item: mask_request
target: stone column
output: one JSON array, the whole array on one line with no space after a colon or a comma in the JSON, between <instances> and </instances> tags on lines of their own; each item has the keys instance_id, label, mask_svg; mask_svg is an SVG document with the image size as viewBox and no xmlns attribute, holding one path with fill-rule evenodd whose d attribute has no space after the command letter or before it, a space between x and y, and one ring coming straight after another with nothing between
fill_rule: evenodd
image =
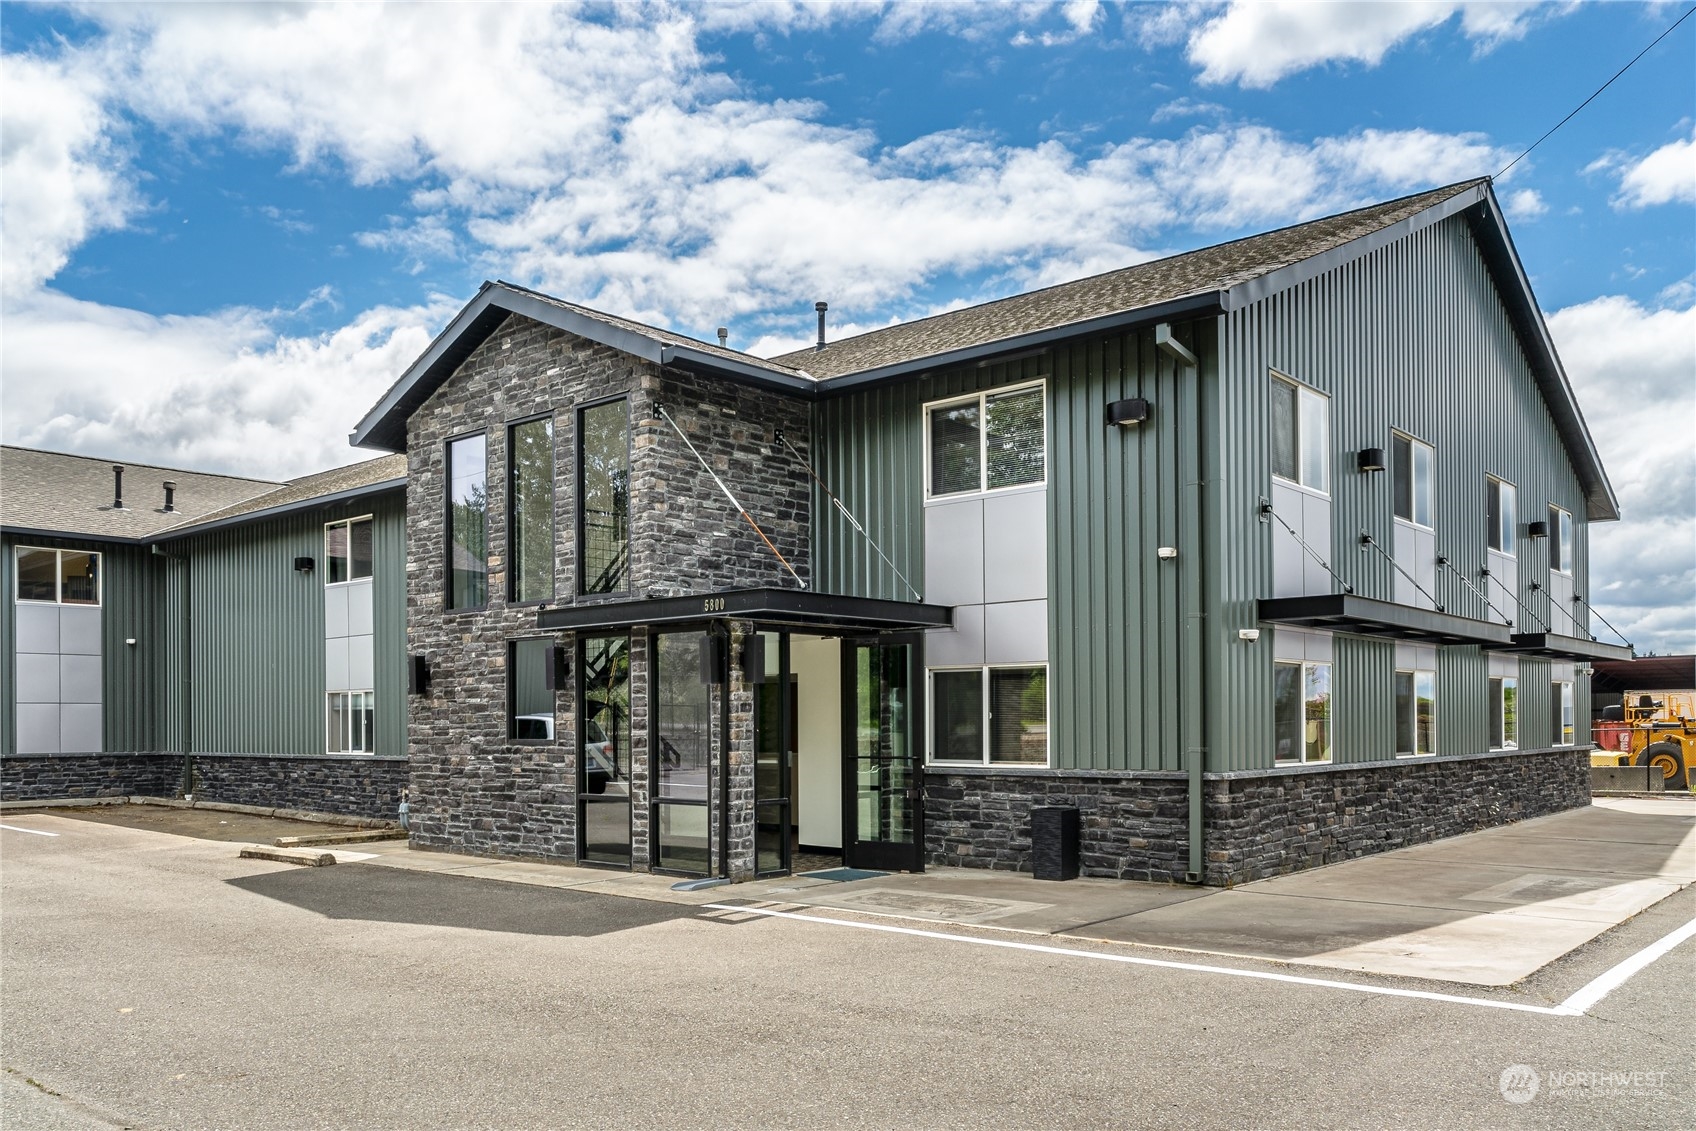
<instances>
[{"instance_id":1,"label":"stone column","mask_svg":"<svg viewBox=\"0 0 1696 1131\"><path fill-rule=\"evenodd\" d=\"M638 628L631 631L629 662L629 697L631 738L630 742L631 758L629 786L631 810L631 862L633 871L648 872L652 870L649 742L650 738L649 695L651 685L649 661L652 639L647 630Z\"/></svg>"}]
</instances>

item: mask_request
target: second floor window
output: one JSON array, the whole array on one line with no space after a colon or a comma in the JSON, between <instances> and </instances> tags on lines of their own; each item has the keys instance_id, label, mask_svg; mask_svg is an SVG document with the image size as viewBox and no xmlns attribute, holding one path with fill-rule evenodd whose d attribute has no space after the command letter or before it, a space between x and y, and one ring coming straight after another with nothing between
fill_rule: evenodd
<instances>
[{"instance_id":1,"label":"second floor window","mask_svg":"<svg viewBox=\"0 0 1696 1131\"><path fill-rule=\"evenodd\" d=\"M932 497L972 493L1039 484L1045 481L1045 390L1041 383L994 391L926 406L926 419L929 468L928 494Z\"/></svg>"},{"instance_id":2,"label":"second floor window","mask_svg":"<svg viewBox=\"0 0 1696 1131\"><path fill-rule=\"evenodd\" d=\"M371 578L373 571L373 519L365 517L325 524L325 584L337 584Z\"/></svg>"},{"instance_id":3,"label":"second floor window","mask_svg":"<svg viewBox=\"0 0 1696 1131\"><path fill-rule=\"evenodd\" d=\"M629 588L630 446L629 401L621 399L583 408L578 415L578 496L579 591L587 595L623 592Z\"/></svg>"},{"instance_id":4,"label":"second floor window","mask_svg":"<svg viewBox=\"0 0 1696 1131\"><path fill-rule=\"evenodd\" d=\"M513 425L508 430L509 491L508 508L509 599L516 603L543 601L554 596L554 466L552 418L546 417Z\"/></svg>"},{"instance_id":5,"label":"second floor window","mask_svg":"<svg viewBox=\"0 0 1696 1131\"><path fill-rule=\"evenodd\" d=\"M1549 532L1550 568L1557 573L1570 574L1573 570L1573 533L1572 514L1552 504L1549 508Z\"/></svg>"},{"instance_id":6,"label":"second floor window","mask_svg":"<svg viewBox=\"0 0 1696 1131\"><path fill-rule=\"evenodd\" d=\"M99 605L101 601L101 554L97 552L21 547L16 548L15 596L18 602L39 602L73 605Z\"/></svg>"},{"instance_id":7,"label":"second floor window","mask_svg":"<svg viewBox=\"0 0 1696 1131\"><path fill-rule=\"evenodd\" d=\"M450 441L447 452L448 492L448 608L453 609L479 608L488 603L488 541L486 435L477 434Z\"/></svg>"},{"instance_id":8,"label":"second floor window","mask_svg":"<svg viewBox=\"0 0 1696 1131\"><path fill-rule=\"evenodd\" d=\"M1486 513L1488 548L1510 555L1516 553L1517 518L1516 511L1516 490L1513 484L1492 477L1487 479Z\"/></svg>"},{"instance_id":9,"label":"second floor window","mask_svg":"<svg viewBox=\"0 0 1696 1131\"><path fill-rule=\"evenodd\" d=\"M1432 513L1434 449L1430 445L1396 433L1392 438L1392 452L1394 516L1429 529L1433 524Z\"/></svg>"},{"instance_id":10,"label":"second floor window","mask_svg":"<svg viewBox=\"0 0 1696 1131\"><path fill-rule=\"evenodd\" d=\"M1272 471L1276 477L1328 494L1328 455L1329 449L1328 400L1325 396L1274 373L1270 380L1270 404Z\"/></svg>"}]
</instances>

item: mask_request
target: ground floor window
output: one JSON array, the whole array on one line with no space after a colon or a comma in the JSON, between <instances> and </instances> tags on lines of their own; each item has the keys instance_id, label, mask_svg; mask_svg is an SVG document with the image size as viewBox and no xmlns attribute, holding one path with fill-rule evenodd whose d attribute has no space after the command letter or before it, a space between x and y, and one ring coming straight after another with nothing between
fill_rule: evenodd
<instances>
[{"instance_id":1,"label":"ground floor window","mask_svg":"<svg viewBox=\"0 0 1696 1131\"><path fill-rule=\"evenodd\" d=\"M628 635L583 638L578 666L582 678L579 716L582 730L578 769L579 823L579 860L627 866L631 863L631 809L629 782L631 749L630 680L630 639Z\"/></svg>"},{"instance_id":2,"label":"ground floor window","mask_svg":"<svg viewBox=\"0 0 1696 1131\"><path fill-rule=\"evenodd\" d=\"M1490 729L1490 744L1492 749L1517 749L1519 744L1517 705L1517 677L1489 677L1487 707Z\"/></svg>"},{"instance_id":3,"label":"ground floor window","mask_svg":"<svg viewBox=\"0 0 1696 1131\"><path fill-rule=\"evenodd\" d=\"M709 777L713 727L712 670L707 661L711 651L706 637L698 633L666 633L653 638L653 684L650 702L651 727L652 835L652 865L663 870L703 875L710 871L710 838Z\"/></svg>"},{"instance_id":4,"label":"ground floor window","mask_svg":"<svg viewBox=\"0 0 1696 1131\"><path fill-rule=\"evenodd\" d=\"M374 753L374 693L370 691L339 691L329 693L327 749L329 753Z\"/></svg>"},{"instance_id":5,"label":"ground floor window","mask_svg":"<svg viewBox=\"0 0 1696 1131\"><path fill-rule=\"evenodd\" d=\"M1281 662L1274 662L1274 718L1275 760L1279 763L1313 763L1330 761L1332 757L1332 664L1323 662Z\"/></svg>"},{"instance_id":6,"label":"ground floor window","mask_svg":"<svg viewBox=\"0 0 1696 1131\"><path fill-rule=\"evenodd\" d=\"M1047 766L1048 762L1048 707L1046 666L992 667L932 670L930 761L935 762Z\"/></svg>"},{"instance_id":7,"label":"ground floor window","mask_svg":"<svg viewBox=\"0 0 1696 1131\"><path fill-rule=\"evenodd\" d=\"M1398 756L1430 755L1434 753L1434 718L1435 672L1427 670L1397 670L1395 674L1396 750Z\"/></svg>"},{"instance_id":8,"label":"ground floor window","mask_svg":"<svg viewBox=\"0 0 1696 1131\"><path fill-rule=\"evenodd\" d=\"M508 667L509 681L509 737L520 742L550 742L554 739L555 717L555 644L550 636L513 640L509 647Z\"/></svg>"},{"instance_id":9,"label":"ground floor window","mask_svg":"<svg viewBox=\"0 0 1696 1131\"><path fill-rule=\"evenodd\" d=\"M1552 683L1553 736L1555 744L1563 746L1574 745L1576 741L1575 718L1575 699L1574 684L1569 681L1557 681Z\"/></svg>"}]
</instances>

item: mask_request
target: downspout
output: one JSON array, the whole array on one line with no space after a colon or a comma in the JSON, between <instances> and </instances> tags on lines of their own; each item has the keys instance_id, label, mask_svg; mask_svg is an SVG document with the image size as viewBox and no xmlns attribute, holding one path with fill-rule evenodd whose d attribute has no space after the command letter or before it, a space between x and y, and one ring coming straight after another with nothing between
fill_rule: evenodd
<instances>
[{"instance_id":1,"label":"downspout","mask_svg":"<svg viewBox=\"0 0 1696 1131\"><path fill-rule=\"evenodd\" d=\"M1179 643L1179 734L1186 772L1188 860L1185 881L1200 885L1205 879L1204 773L1206 761L1206 701L1203 658L1205 619L1202 578L1205 561L1202 515L1204 484L1202 478L1202 431L1199 363L1196 355L1173 336L1171 323L1156 324L1155 344L1177 367L1178 403L1176 434L1180 487L1178 514L1180 638ZM1194 420L1194 435L1184 436L1185 421ZM1190 381L1182 380L1186 367L1190 372Z\"/></svg>"}]
</instances>

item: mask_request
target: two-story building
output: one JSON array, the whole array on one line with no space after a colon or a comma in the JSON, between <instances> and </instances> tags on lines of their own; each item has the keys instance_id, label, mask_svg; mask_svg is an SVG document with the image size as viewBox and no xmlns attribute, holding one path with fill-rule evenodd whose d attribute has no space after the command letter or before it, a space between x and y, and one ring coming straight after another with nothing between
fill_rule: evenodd
<instances>
[{"instance_id":1,"label":"two-story building","mask_svg":"<svg viewBox=\"0 0 1696 1131\"><path fill-rule=\"evenodd\" d=\"M1588 630L1587 524L1617 518L1617 507L1488 182L1477 180L834 342L812 349L765 360L502 283L487 284L357 426L355 443L406 455L407 736L415 846L739 879L837 855L854 867L1029 867L1032 806L1078 807L1086 874L1231 883L1587 804L1588 661L1623 653Z\"/></svg>"}]
</instances>

